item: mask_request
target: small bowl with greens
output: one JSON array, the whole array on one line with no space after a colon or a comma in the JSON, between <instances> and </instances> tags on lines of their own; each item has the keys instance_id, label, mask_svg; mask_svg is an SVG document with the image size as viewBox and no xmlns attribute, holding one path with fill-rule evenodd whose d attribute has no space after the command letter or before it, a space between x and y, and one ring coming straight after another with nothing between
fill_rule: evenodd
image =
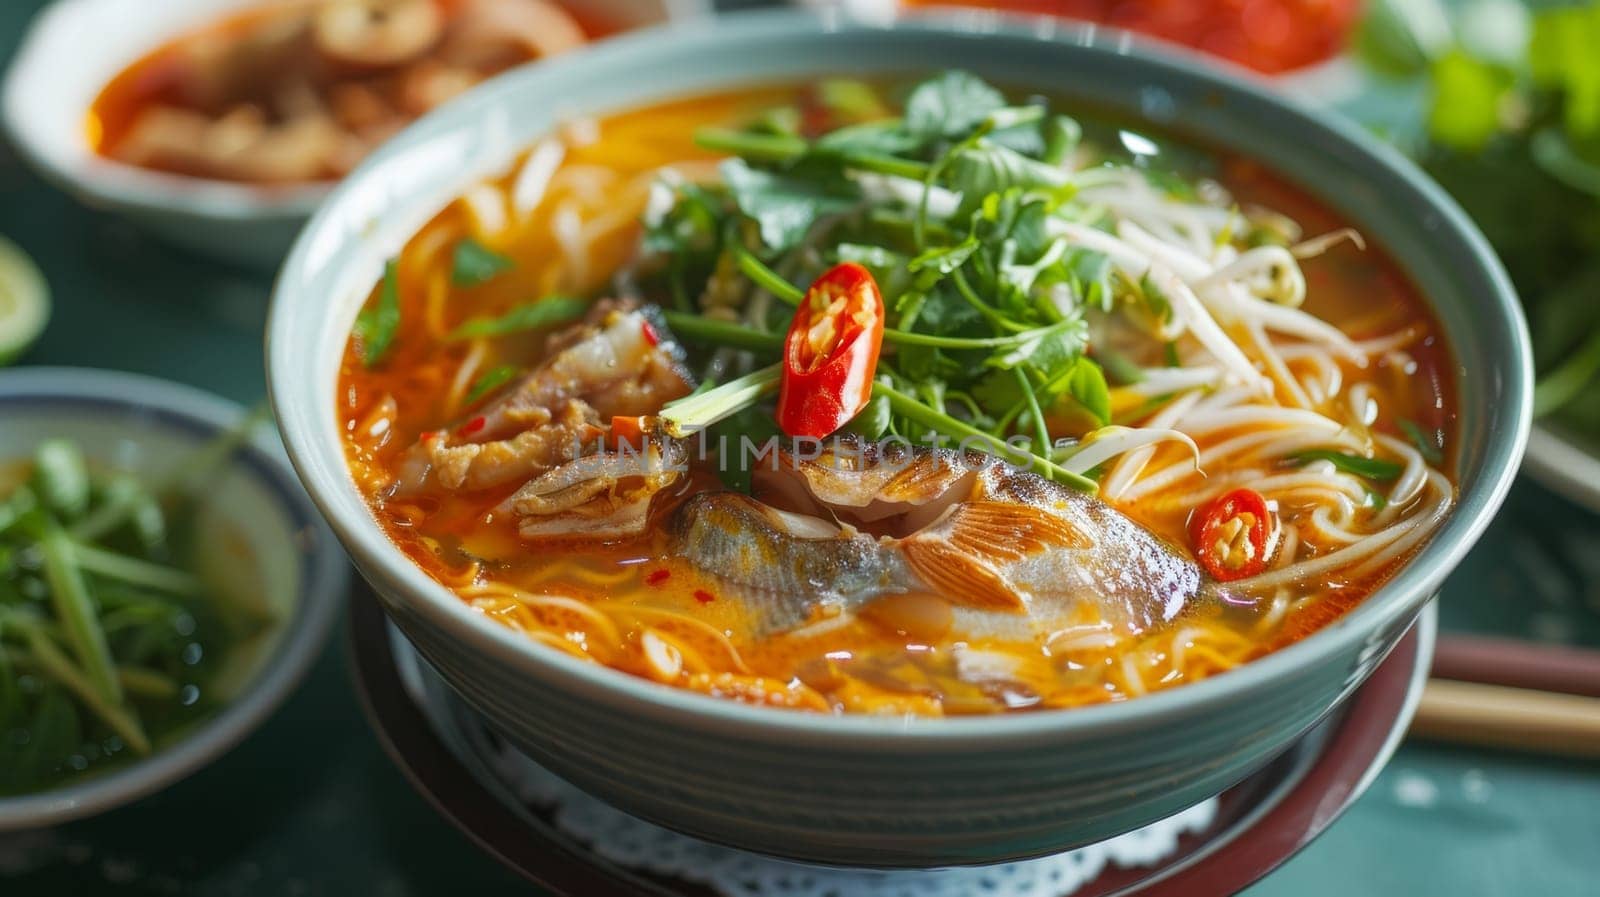
<instances>
[{"instance_id":1,"label":"small bowl with greens","mask_svg":"<svg viewBox=\"0 0 1600 897\"><path fill-rule=\"evenodd\" d=\"M273 711L305 673L327 637L347 581L343 555L294 479L269 426L258 416L191 388L121 373L57 368L26 368L0 373L0 378L0 593L0 831L48 825L102 811L154 792L203 766L242 739Z\"/></svg>"}]
</instances>

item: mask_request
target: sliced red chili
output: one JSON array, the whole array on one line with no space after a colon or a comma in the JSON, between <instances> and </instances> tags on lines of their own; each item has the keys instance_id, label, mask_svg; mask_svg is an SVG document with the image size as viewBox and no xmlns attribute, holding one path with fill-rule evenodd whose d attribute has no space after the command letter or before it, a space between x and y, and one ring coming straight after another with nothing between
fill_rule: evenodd
<instances>
[{"instance_id":1,"label":"sliced red chili","mask_svg":"<svg viewBox=\"0 0 1600 897\"><path fill-rule=\"evenodd\" d=\"M820 438L834 433L864 408L869 399L884 332L885 307L878 286L864 266L846 262L832 267L814 282L799 305L785 340L784 361L777 407L777 421L784 432L792 436Z\"/></svg>"},{"instance_id":2,"label":"sliced red chili","mask_svg":"<svg viewBox=\"0 0 1600 897\"><path fill-rule=\"evenodd\" d=\"M664 568L660 568L651 572L644 577L644 582L649 585L654 586L661 584L670 578L671 574L669 570Z\"/></svg>"},{"instance_id":3,"label":"sliced red chili","mask_svg":"<svg viewBox=\"0 0 1600 897\"><path fill-rule=\"evenodd\" d=\"M659 345L660 341L660 337L658 332L648 320L641 321L641 328L642 336L649 345L653 347Z\"/></svg>"},{"instance_id":4,"label":"sliced red chili","mask_svg":"<svg viewBox=\"0 0 1600 897\"><path fill-rule=\"evenodd\" d=\"M1215 580L1228 581L1256 575L1264 571L1270 559L1275 522L1263 496L1251 489L1238 489L1219 497L1190 517L1189 532L1198 562Z\"/></svg>"},{"instance_id":5,"label":"sliced red chili","mask_svg":"<svg viewBox=\"0 0 1600 897\"><path fill-rule=\"evenodd\" d=\"M701 604L708 604L715 601L715 596L711 593L703 589L701 590L695 590L693 594L694 598Z\"/></svg>"},{"instance_id":6,"label":"sliced red chili","mask_svg":"<svg viewBox=\"0 0 1600 897\"><path fill-rule=\"evenodd\" d=\"M472 435L480 431L485 427L487 422L485 416L476 416L461 426L457 431L457 435L463 437Z\"/></svg>"}]
</instances>

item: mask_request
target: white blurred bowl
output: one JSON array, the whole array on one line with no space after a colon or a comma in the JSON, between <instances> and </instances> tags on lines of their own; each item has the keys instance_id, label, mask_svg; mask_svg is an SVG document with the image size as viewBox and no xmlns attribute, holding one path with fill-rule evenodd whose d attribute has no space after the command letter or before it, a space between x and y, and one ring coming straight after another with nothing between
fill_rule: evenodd
<instances>
[{"instance_id":1,"label":"white blurred bowl","mask_svg":"<svg viewBox=\"0 0 1600 897\"><path fill-rule=\"evenodd\" d=\"M0 99L0 116L18 153L42 176L89 207L119 213L167 241L208 256L260 268L274 269L283 259L296 233L330 190L328 184L264 187L177 175L135 167L98 155L88 143L84 123L88 110L104 87L127 67L175 37L227 17L230 13L267 4L262 0L57 0L35 17L6 75ZM626 31L705 13L710 0L579 0L586 10Z\"/></svg>"}]
</instances>

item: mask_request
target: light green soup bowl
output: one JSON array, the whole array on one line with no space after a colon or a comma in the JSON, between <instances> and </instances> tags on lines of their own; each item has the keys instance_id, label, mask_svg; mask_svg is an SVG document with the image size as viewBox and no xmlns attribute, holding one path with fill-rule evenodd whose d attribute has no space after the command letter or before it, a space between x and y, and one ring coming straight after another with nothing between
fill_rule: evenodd
<instances>
[{"instance_id":1,"label":"light green soup bowl","mask_svg":"<svg viewBox=\"0 0 1600 897\"><path fill-rule=\"evenodd\" d=\"M308 489L399 626L462 696L529 755L596 795L651 821L717 842L806 861L876 868L988 863L1058 851L1136 828L1218 793L1257 769L1335 708L1374 669L1483 530L1510 485L1525 443L1530 407L1530 368L1525 326L1507 278L1484 241L1444 193L1407 162L1353 128L1191 58L1158 54L1117 32L987 16L929 17L875 25L787 12L671 27L618 40L562 61L502 76L413 126L338 187L302 234L278 281L268 336L269 385L288 450ZM347 334L384 261L446 203L571 115L598 115L689 94L843 73L921 74L956 65L1009 85L1036 89L1257 157L1331 206L1394 257L1431 303L1456 354L1459 392L1459 504L1430 544L1361 607L1310 638L1230 673L1123 704L982 718L918 719L822 716L739 705L657 685L543 648L482 617L415 567L379 529L346 469L335 407L335 383Z\"/></svg>"}]
</instances>

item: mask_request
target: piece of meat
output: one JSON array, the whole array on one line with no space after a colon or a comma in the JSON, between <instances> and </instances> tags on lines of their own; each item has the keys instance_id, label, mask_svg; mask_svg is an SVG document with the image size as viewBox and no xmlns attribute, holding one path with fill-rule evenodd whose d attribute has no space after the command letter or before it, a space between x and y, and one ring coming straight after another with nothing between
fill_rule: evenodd
<instances>
[{"instance_id":1,"label":"piece of meat","mask_svg":"<svg viewBox=\"0 0 1600 897\"><path fill-rule=\"evenodd\" d=\"M547 355L545 361L477 413L443 431L427 434L401 460L396 493L411 494L433 485L451 490L485 488L536 476L596 445L614 416L635 416L659 410L662 405L691 391L691 381L678 360L675 346L637 309L605 305L591 314L591 319L551 342L559 348Z\"/></svg>"},{"instance_id":2,"label":"piece of meat","mask_svg":"<svg viewBox=\"0 0 1600 897\"><path fill-rule=\"evenodd\" d=\"M527 478L578 456L605 433L591 407L579 400L568 400L552 416L547 413L541 423L508 439L482 443L447 444L446 440L437 436L423 443L438 484L449 490L478 490Z\"/></svg>"},{"instance_id":3,"label":"piece of meat","mask_svg":"<svg viewBox=\"0 0 1600 897\"><path fill-rule=\"evenodd\" d=\"M635 416L657 412L665 403L688 393L692 388L690 378L663 337L663 331L638 310L610 308L592 316L596 319L554 339L553 344L564 346L482 411L485 422L478 435L489 440L526 427L530 416L567 397L582 397L591 404L603 422L614 416Z\"/></svg>"}]
</instances>

